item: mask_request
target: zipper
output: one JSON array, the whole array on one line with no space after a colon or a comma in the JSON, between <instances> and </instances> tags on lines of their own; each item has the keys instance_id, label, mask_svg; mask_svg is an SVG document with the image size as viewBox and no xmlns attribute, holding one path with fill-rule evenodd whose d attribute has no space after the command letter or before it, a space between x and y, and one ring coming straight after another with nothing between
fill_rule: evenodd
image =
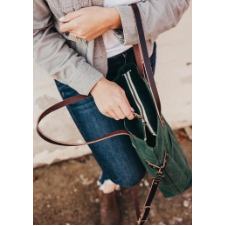
<instances>
[{"instance_id":1,"label":"zipper","mask_svg":"<svg viewBox=\"0 0 226 226\"><path fill-rule=\"evenodd\" d=\"M124 74L123 75L125 78L132 95L137 106L139 110L142 117L141 120L145 128L146 125L148 129L152 135L156 136L156 134L151 126L149 122L143 105L141 101L134 85L132 81L130 73L131 71L132 70L128 71ZM146 132L145 134L145 140L147 139Z\"/></svg>"}]
</instances>

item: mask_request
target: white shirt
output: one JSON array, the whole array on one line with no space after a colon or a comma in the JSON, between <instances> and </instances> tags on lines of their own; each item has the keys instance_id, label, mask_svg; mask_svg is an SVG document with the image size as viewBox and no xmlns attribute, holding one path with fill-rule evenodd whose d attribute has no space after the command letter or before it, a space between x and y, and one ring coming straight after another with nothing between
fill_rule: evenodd
<instances>
[{"instance_id":1,"label":"white shirt","mask_svg":"<svg viewBox=\"0 0 226 226\"><path fill-rule=\"evenodd\" d=\"M116 55L121 53L132 47L131 45L127 45L125 46L119 42L119 41L115 35L113 30L109 30L102 35L106 50L107 56L107 58L109 58ZM142 0L104 0L104 7L110 7L122 5L129 5L133 3L136 3Z\"/></svg>"}]
</instances>

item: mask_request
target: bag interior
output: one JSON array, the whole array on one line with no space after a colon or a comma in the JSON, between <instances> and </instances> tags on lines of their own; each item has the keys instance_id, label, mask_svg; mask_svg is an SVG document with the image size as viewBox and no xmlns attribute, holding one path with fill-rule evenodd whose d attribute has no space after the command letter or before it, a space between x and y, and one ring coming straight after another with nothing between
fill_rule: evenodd
<instances>
[{"instance_id":1,"label":"bag interior","mask_svg":"<svg viewBox=\"0 0 226 226\"><path fill-rule=\"evenodd\" d=\"M134 109L136 113L141 114L132 94L131 93L130 89L124 76L126 76L126 72L130 71L130 77L138 95L141 102L144 107L147 117L148 122L151 126L155 133L156 135L157 133L158 121L158 117L155 105L150 89L145 80L139 73L135 64L130 63L120 68L118 72L118 76L115 78L114 82L115 82L123 88L129 101L131 105ZM153 135L149 130L147 126L144 127L143 123L138 119L136 118L132 120L125 119L125 123L128 130L134 135L139 138L143 140L145 139L145 132L146 134L147 139L146 141L149 146L154 147L155 147L156 143L156 136Z\"/></svg>"}]
</instances>

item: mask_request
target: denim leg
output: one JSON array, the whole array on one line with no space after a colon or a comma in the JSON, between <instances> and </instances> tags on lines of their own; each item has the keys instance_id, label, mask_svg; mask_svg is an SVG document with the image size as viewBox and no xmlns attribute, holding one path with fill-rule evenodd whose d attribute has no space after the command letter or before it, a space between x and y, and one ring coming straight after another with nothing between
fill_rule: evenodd
<instances>
[{"instance_id":1,"label":"denim leg","mask_svg":"<svg viewBox=\"0 0 226 226\"><path fill-rule=\"evenodd\" d=\"M139 182L143 177L146 171L137 154L128 136L116 136L100 142L94 144L90 144L89 146L96 160L102 169L104 173L103 175L108 175L106 176L110 178L104 178L109 179L115 183L125 187L129 187L133 186ZM85 140L87 141L95 139L115 131L118 130L124 129L124 125L122 120L117 121L111 118L107 117L100 113L92 97L91 97L71 105L67 107L70 114L73 120L77 126ZM63 84L56 81L56 84L61 95L63 99L79 94L77 92L68 86Z\"/></svg>"}]
</instances>

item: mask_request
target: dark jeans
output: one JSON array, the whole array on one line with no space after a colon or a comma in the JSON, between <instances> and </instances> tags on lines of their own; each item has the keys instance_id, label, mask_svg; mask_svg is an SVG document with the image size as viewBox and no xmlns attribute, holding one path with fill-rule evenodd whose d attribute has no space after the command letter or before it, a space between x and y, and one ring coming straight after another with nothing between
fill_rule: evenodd
<instances>
[{"instance_id":1,"label":"dark jeans","mask_svg":"<svg viewBox=\"0 0 226 226\"><path fill-rule=\"evenodd\" d=\"M105 180L109 179L115 183L125 187L131 187L137 184L144 176L146 171L135 151L128 136L118 136L90 145L89 146L96 160L99 164L102 170L102 175L99 182L103 183ZM70 114L85 140L89 141L100 137L117 130L124 129L123 119L117 121L111 118L104 116L98 109L92 97L86 99L67 107ZM117 74L118 69L126 62L136 62L132 48L125 52L125 54L120 54L114 57L108 58L108 73L106 78L112 81ZM63 99L65 99L78 94L79 93L68 86L57 81L55 81L58 89ZM155 71L156 51L156 46L155 44L153 53L150 60L154 72Z\"/></svg>"}]
</instances>

